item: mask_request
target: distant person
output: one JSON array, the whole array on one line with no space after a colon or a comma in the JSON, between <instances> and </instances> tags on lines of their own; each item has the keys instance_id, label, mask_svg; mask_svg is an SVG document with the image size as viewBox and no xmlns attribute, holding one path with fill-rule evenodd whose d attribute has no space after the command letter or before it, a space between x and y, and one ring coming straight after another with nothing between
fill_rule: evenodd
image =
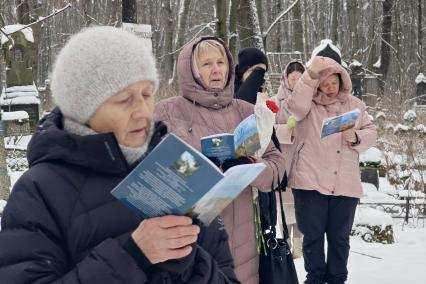
<instances>
[{"instance_id":1,"label":"distant person","mask_svg":"<svg viewBox=\"0 0 426 284\"><path fill-rule=\"evenodd\" d=\"M296 121L289 111L287 103L288 96L292 93L295 86L305 70L304 65L298 60L291 60L286 66L284 70L276 99L278 103L279 111L276 115L275 131L280 142L280 147L286 159L286 174L290 176L292 163L296 142L295 143L296 136L295 127L297 123ZM300 258L302 255L302 235L298 228L296 223L294 201L293 195L291 189L287 189L284 194L284 209L290 236L290 242L292 250L293 258ZM277 223L280 227L279 232L282 232L281 218L279 218ZM280 201L278 197L276 201Z\"/></svg>"},{"instance_id":2,"label":"distant person","mask_svg":"<svg viewBox=\"0 0 426 284\"><path fill-rule=\"evenodd\" d=\"M266 55L259 49L252 47L248 47L240 50L238 54L238 63L235 68L235 98L243 100L248 102L254 105L256 102L258 92L262 92L263 91L262 87L265 81L264 77L265 73L268 69L268 61Z\"/></svg>"},{"instance_id":3,"label":"distant person","mask_svg":"<svg viewBox=\"0 0 426 284\"><path fill-rule=\"evenodd\" d=\"M78 283L89 284L138 283L239 283L233 271L233 261L229 248L227 235L220 220L216 219L209 227L195 225L188 216L168 216L144 219L109 193L160 140L166 131L164 124L153 122L154 96L158 83L154 57L142 41L132 34L113 27L93 27L73 36L58 55L52 74L52 94L58 107L40 121L28 147L29 168L15 184L1 220L0 245L0 283Z\"/></svg>"},{"instance_id":4,"label":"distant person","mask_svg":"<svg viewBox=\"0 0 426 284\"><path fill-rule=\"evenodd\" d=\"M289 181L289 185L293 190L295 201L296 218L298 227L303 234L303 246L304 264L307 274L305 283L345 283L348 276L347 264L349 255L349 238L354 218L356 207L362 194L359 165L359 154L371 147L375 144L377 136L375 127L369 119L365 104L357 98L351 95L352 86L349 75L341 64L340 51L329 41L323 41L321 45L314 50L308 69L304 73L288 97L287 102L288 109L298 122L296 126L296 144ZM356 109L362 111L354 127L321 139L320 132L323 120ZM324 251L325 241L324 235L327 235L327 255Z\"/></svg>"},{"instance_id":5,"label":"distant person","mask_svg":"<svg viewBox=\"0 0 426 284\"><path fill-rule=\"evenodd\" d=\"M243 101L234 99L234 80L233 59L227 47L219 38L212 36L206 36L195 39L186 45L179 54L177 66L178 81L181 95L163 100L156 105L155 114L157 119L165 122L169 130L177 135L194 147L200 150L200 138L219 133L232 133L238 124L244 119L253 113L253 105ZM227 231L230 237L229 242L235 262L235 271L238 278L244 284L258 284L258 275L259 259L256 246L257 242L254 223L252 187L255 187L262 191L270 191L272 186L277 184L279 176L283 176L284 160L282 155L271 142L262 157L258 159L244 156L236 159L228 159L219 165L223 171L238 164L256 163L264 163L267 167L252 184L239 195L221 214Z\"/></svg>"}]
</instances>

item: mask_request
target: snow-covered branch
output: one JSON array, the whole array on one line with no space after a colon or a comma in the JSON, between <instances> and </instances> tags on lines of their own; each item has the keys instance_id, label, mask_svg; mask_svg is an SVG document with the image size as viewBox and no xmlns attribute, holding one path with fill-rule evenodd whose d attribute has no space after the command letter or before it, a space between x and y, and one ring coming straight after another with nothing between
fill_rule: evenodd
<instances>
[{"instance_id":1,"label":"snow-covered branch","mask_svg":"<svg viewBox=\"0 0 426 284\"><path fill-rule=\"evenodd\" d=\"M218 19L216 19L206 24L186 43L182 45L182 46L175 50L169 53L164 54L157 58L160 59L161 59L165 57L166 56L174 54L180 51L185 45L193 40L202 32L206 29L209 28L211 29L211 25L212 25L218 22Z\"/></svg>"},{"instance_id":2,"label":"snow-covered branch","mask_svg":"<svg viewBox=\"0 0 426 284\"><path fill-rule=\"evenodd\" d=\"M24 29L32 26L41 22L62 12L71 7L73 6L71 5L73 4L69 3L67 5L60 9L55 11L49 15L45 17L41 17L36 21L26 25L23 25L22 28L16 30L9 34L4 34L7 36L11 34L15 33Z\"/></svg>"},{"instance_id":3,"label":"snow-covered branch","mask_svg":"<svg viewBox=\"0 0 426 284\"><path fill-rule=\"evenodd\" d=\"M271 24L263 35L263 39L266 40L266 38L270 31L282 17L288 13L299 1L300 0L296 0L293 4L279 15L277 17Z\"/></svg>"}]
</instances>

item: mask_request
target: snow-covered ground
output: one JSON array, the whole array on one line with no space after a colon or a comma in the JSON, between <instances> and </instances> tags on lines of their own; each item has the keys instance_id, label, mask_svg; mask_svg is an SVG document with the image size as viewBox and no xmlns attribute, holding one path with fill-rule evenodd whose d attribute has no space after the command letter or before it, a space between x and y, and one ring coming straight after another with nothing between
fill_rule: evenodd
<instances>
[{"instance_id":1,"label":"snow-covered ground","mask_svg":"<svg viewBox=\"0 0 426 284\"><path fill-rule=\"evenodd\" d=\"M370 212L368 207L361 211L358 207L356 220L361 220L368 219L370 224L386 224L390 219L393 224L395 243L391 244L368 243L364 241L358 236L351 237L351 246L348 266L349 274L347 284L422 284L426 283L426 219L418 219L414 224L411 218L410 225L403 226L403 219L381 218L377 212ZM395 194L396 192L393 186L384 178L380 178L379 192L373 185L367 184L363 184L364 194L363 201L374 201L385 202L395 199L387 194ZM295 263L300 282L303 283L306 275L303 263L303 259L296 259ZM367 212L368 216L364 216Z\"/></svg>"},{"instance_id":2,"label":"snow-covered ground","mask_svg":"<svg viewBox=\"0 0 426 284\"><path fill-rule=\"evenodd\" d=\"M418 228L410 228L406 226L403 229L401 224L394 225L396 244L390 244L367 243L358 237L351 237L351 245L348 268L349 274L347 284L422 284L426 283L426 224L423 225L421 220ZM295 263L300 282L304 280L306 275L303 265L303 259L296 259Z\"/></svg>"}]
</instances>

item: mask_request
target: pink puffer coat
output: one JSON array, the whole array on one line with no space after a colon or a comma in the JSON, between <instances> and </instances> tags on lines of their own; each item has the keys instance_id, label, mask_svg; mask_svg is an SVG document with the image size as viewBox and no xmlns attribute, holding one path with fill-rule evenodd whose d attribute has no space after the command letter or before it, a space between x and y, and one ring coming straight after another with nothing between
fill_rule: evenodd
<instances>
[{"instance_id":1,"label":"pink puffer coat","mask_svg":"<svg viewBox=\"0 0 426 284\"><path fill-rule=\"evenodd\" d=\"M352 86L349 75L343 67L330 58L324 58L323 66L318 79L312 79L307 71L305 72L295 87L294 91L288 95L288 110L298 119L297 130L297 144L292 163L289 186L293 188L308 190L316 190L325 195L339 195L359 198L362 194L359 165L359 153L366 150L375 144L377 133L375 127L369 119L365 104L357 98L351 95ZM356 109L357 108L362 112L354 127L360 143L354 146L344 140L341 133L331 135L321 139L320 130L324 119ZM330 75L336 73L341 75L341 82L340 91L337 97L331 98L318 90L319 83Z\"/></svg>"}]
</instances>

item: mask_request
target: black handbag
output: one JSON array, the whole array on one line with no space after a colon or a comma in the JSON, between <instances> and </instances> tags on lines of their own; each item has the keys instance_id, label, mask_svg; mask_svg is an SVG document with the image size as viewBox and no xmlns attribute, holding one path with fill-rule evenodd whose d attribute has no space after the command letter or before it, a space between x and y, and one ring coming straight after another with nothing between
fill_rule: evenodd
<instances>
[{"instance_id":1,"label":"black handbag","mask_svg":"<svg viewBox=\"0 0 426 284\"><path fill-rule=\"evenodd\" d=\"M289 234L285 219L285 215L283 206L282 189L283 182L277 188L268 193L263 193L258 197L260 198L261 210L267 210L268 214L264 214L268 218L261 218L264 239L266 244L260 253L259 266L259 284L299 284L292 255L287 241ZM277 212L275 191L279 191L280 207L283 229L283 239L277 239L276 236L276 228L275 230ZM286 182L286 175L284 178Z\"/></svg>"}]
</instances>

